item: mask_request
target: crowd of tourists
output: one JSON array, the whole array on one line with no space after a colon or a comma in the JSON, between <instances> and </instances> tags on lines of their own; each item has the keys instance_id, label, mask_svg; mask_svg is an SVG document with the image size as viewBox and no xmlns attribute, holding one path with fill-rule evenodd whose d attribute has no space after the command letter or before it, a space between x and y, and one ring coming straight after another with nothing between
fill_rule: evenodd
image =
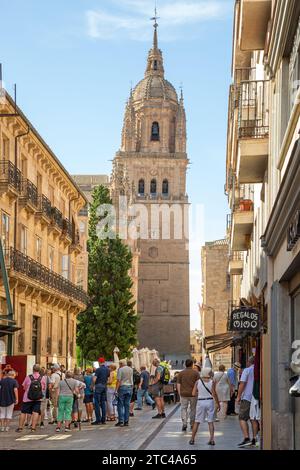
<instances>
[{"instance_id":1,"label":"crowd of tourists","mask_svg":"<svg viewBox=\"0 0 300 470\"><path fill-rule=\"evenodd\" d=\"M144 365L137 371L133 366L132 361L121 360L118 365L112 363L108 365L102 356L97 368L88 367L84 372L76 367L73 371L65 369L64 365L54 364L48 370L35 363L31 374L27 376L22 383L23 393L19 423L16 432L22 432L27 425L33 433L38 427L43 428L46 420L55 427L56 432L61 432L63 427L65 432L71 431L71 426L80 427L83 421L92 425L104 425L108 421L116 421L115 425L119 427L128 426L130 417L134 416L134 410L141 411L144 403L158 410L152 419L162 419L166 417L163 390L164 385L170 381L168 364L161 362L158 358L154 359L152 366L152 376ZM13 414L14 407L18 404L18 394L19 386L14 370L5 371L0 382L0 432L8 431ZM81 419L85 408L85 418Z\"/></svg>"},{"instance_id":2,"label":"crowd of tourists","mask_svg":"<svg viewBox=\"0 0 300 470\"><path fill-rule=\"evenodd\" d=\"M177 372L171 380L168 364L155 358L150 371L143 365L138 372L130 361L121 360L118 365L111 363L107 364L102 356L97 368L89 367L84 371L76 367L73 371L65 369L64 365L54 364L48 370L38 365L33 366L32 374L28 375L22 383L23 393L19 423L16 431L21 433L27 425L33 433L38 427L43 428L46 420L55 427L55 432L69 432L72 426L80 428L82 422L95 426L105 425L109 421L115 421L115 426L120 427L129 426L130 417L143 409L143 404L156 409L153 419L166 419L165 409L166 385L174 383L173 401L180 401L181 407L182 431L187 431L189 424L192 434L189 444L194 445L199 426L207 423L209 431L208 445L215 446L215 422L227 419L228 415L238 415L243 437L239 447L256 446L260 425L260 406L255 379L255 357L250 357L246 368L242 371L239 363L235 363L227 372L222 364L217 372L187 358L184 370ZM0 432L8 431L13 415L13 411L19 400L18 395L19 385L16 379L16 372L8 369L0 380ZM252 427L252 439L249 433L249 419Z\"/></svg>"}]
</instances>

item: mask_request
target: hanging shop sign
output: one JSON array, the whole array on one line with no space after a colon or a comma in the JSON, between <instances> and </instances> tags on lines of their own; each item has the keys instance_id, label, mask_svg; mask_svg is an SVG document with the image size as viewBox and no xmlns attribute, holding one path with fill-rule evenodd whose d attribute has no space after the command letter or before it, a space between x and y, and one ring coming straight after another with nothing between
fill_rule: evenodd
<instances>
[{"instance_id":1,"label":"hanging shop sign","mask_svg":"<svg viewBox=\"0 0 300 470\"><path fill-rule=\"evenodd\" d=\"M292 251L297 242L300 237L300 210L298 210L295 215L288 228L287 237L288 244L287 247L287 251Z\"/></svg>"},{"instance_id":2,"label":"hanging shop sign","mask_svg":"<svg viewBox=\"0 0 300 470\"><path fill-rule=\"evenodd\" d=\"M231 312L230 323L230 331L259 332L260 328L260 312L256 309L252 307L241 307L236 309Z\"/></svg>"}]
</instances>

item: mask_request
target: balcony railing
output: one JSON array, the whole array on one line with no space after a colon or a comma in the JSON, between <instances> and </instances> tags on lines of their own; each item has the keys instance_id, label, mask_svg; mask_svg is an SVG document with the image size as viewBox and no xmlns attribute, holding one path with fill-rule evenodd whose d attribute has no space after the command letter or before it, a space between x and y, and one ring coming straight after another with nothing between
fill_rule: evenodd
<instances>
[{"instance_id":1,"label":"balcony railing","mask_svg":"<svg viewBox=\"0 0 300 470\"><path fill-rule=\"evenodd\" d=\"M22 184L22 200L23 198L25 202L30 202L34 207L38 208L38 192L37 188L31 181L27 179L23 179Z\"/></svg>"},{"instance_id":2,"label":"balcony railing","mask_svg":"<svg viewBox=\"0 0 300 470\"><path fill-rule=\"evenodd\" d=\"M39 197L38 207L40 213L50 219L51 219L52 213L52 209L50 200L44 195L43 195Z\"/></svg>"},{"instance_id":3,"label":"balcony railing","mask_svg":"<svg viewBox=\"0 0 300 470\"><path fill-rule=\"evenodd\" d=\"M21 193L22 185L22 178L21 171L17 168L15 166L11 161L6 160L2 160L1 162L0 160L0 184L6 184L10 185L16 190Z\"/></svg>"},{"instance_id":4,"label":"balcony railing","mask_svg":"<svg viewBox=\"0 0 300 470\"><path fill-rule=\"evenodd\" d=\"M243 252L234 251L229 254L229 260L232 261L243 261L244 257L244 256Z\"/></svg>"},{"instance_id":5,"label":"balcony railing","mask_svg":"<svg viewBox=\"0 0 300 470\"><path fill-rule=\"evenodd\" d=\"M13 248L10 248L10 257L9 268L15 271L23 274L29 278L34 280L48 287L76 300L86 304L88 299L87 294L82 288L78 287L62 276L50 270L46 267L19 251Z\"/></svg>"},{"instance_id":6,"label":"balcony railing","mask_svg":"<svg viewBox=\"0 0 300 470\"><path fill-rule=\"evenodd\" d=\"M68 237L72 239L73 232L72 227L72 223L66 218L64 218L63 221L63 233L67 235Z\"/></svg>"},{"instance_id":7,"label":"balcony railing","mask_svg":"<svg viewBox=\"0 0 300 470\"><path fill-rule=\"evenodd\" d=\"M239 93L239 139L248 138L252 138L256 139L269 137L269 120L267 86L268 81L245 81L241 83Z\"/></svg>"},{"instance_id":8,"label":"balcony railing","mask_svg":"<svg viewBox=\"0 0 300 470\"><path fill-rule=\"evenodd\" d=\"M52 207L51 210L52 214L52 218L53 222L56 226L62 230L63 230L63 217L62 213L55 207Z\"/></svg>"}]
</instances>

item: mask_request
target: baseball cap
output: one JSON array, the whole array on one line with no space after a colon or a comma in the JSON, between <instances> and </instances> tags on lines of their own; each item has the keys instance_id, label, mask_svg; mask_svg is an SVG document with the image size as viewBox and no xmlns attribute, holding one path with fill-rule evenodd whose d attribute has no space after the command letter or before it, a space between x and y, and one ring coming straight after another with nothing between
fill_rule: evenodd
<instances>
[{"instance_id":1,"label":"baseball cap","mask_svg":"<svg viewBox=\"0 0 300 470\"><path fill-rule=\"evenodd\" d=\"M98 361L100 364L103 363L101 364L105 363L105 358L103 357L99 357Z\"/></svg>"}]
</instances>

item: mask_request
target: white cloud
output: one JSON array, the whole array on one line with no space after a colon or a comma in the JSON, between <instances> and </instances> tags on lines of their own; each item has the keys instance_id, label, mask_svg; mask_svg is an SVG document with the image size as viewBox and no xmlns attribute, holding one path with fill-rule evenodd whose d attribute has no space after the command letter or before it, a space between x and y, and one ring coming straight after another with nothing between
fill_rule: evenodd
<instances>
[{"instance_id":1,"label":"white cloud","mask_svg":"<svg viewBox=\"0 0 300 470\"><path fill-rule=\"evenodd\" d=\"M148 40L151 35L151 28L147 27L151 15L153 15L153 0L113 0L114 12L110 9L90 10L86 12L87 26L88 35L93 38L106 39L110 39L116 37L128 37L135 40ZM174 39L181 34L184 27L188 25L194 25L204 21L208 21L222 18L225 13L228 9L229 3L227 0L165 0L163 5L159 5L159 13L162 39L169 40ZM112 3L110 0L110 7Z\"/></svg>"}]
</instances>

